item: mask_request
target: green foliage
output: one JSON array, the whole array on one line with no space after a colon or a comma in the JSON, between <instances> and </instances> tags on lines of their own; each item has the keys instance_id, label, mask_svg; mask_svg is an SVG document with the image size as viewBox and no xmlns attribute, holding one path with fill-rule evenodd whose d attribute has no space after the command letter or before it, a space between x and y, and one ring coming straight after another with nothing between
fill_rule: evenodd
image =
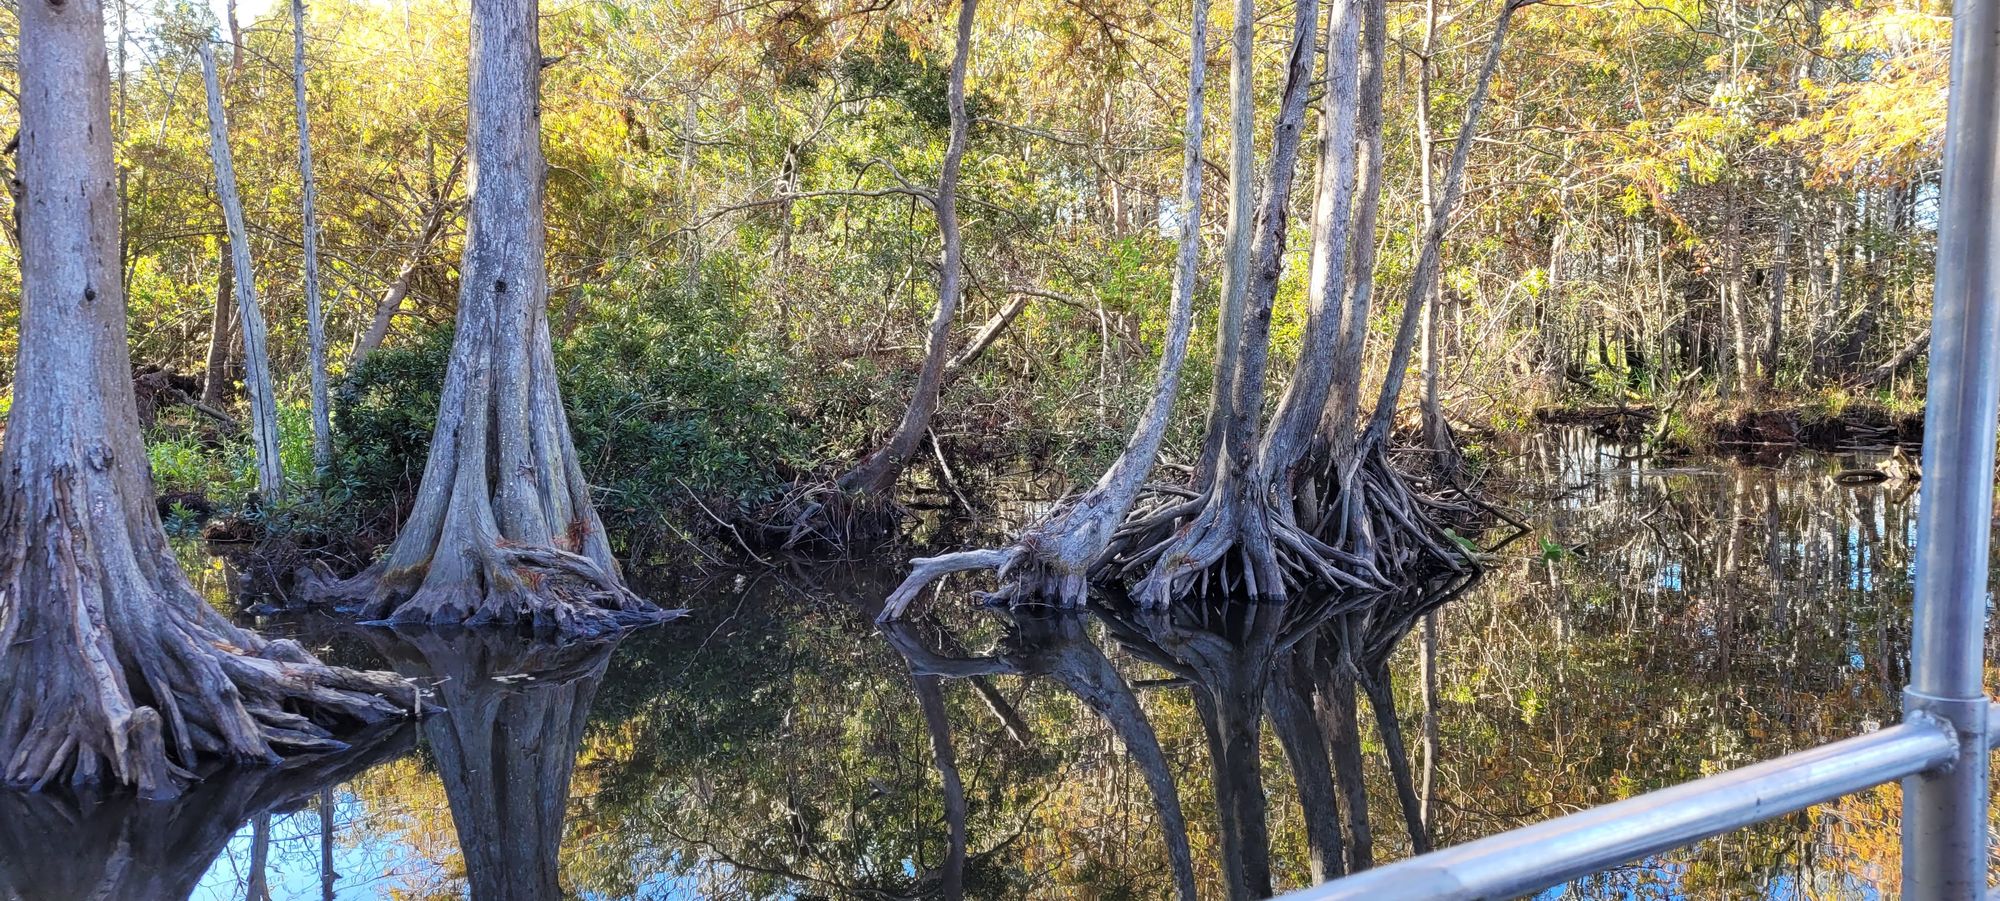
<instances>
[{"instance_id":1,"label":"green foliage","mask_svg":"<svg viewBox=\"0 0 2000 901\"><path fill-rule=\"evenodd\" d=\"M705 280L685 291L661 291L618 317L591 323L557 348L557 364L572 432L586 477L596 490L598 509L614 537L635 540L694 515L695 499L709 506L750 507L774 496L814 446L813 435L782 402L787 382L777 365L736 346L742 323L727 314L727 289ZM334 485L363 509L391 511L415 489L427 455L450 350L451 332L438 329L374 354L339 386L335 408L338 454Z\"/></svg>"},{"instance_id":2,"label":"green foliage","mask_svg":"<svg viewBox=\"0 0 2000 901\"><path fill-rule=\"evenodd\" d=\"M450 331L433 328L396 347L378 350L337 385L332 398L336 451L332 480L361 506L382 513L396 512L396 498L405 497L414 489L426 460L451 344Z\"/></svg>"},{"instance_id":3,"label":"green foliage","mask_svg":"<svg viewBox=\"0 0 2000 901\"><path fill-rule=\"evenodd\" d=\"M914 119L931 129L944 130L951 124L948 97L950 61L913 47L898 31L890 29L878 44L848 54L841 64L841 75L863 93L894 97ZM969 120L976 121L989 111L990 102L968 90L966 112Z\"/></svg>"},{"instance_id":4,"label":"green foliage","mask_svg":"<svg viewBox=\"0 0 2000 901\"><path fill-rule=\"evenodd\" d=\"M676 334L669 324L659 321L592 325L565 343L558 354L572 429L587 474L601 494L600 512L616 531L619 520L639 528L663 498L685 499L689 491L705 499L725 497L746 505L768 500L811 447L810 432L780 404L787 386L776 366Z\"/></svg>"}]
</instances>

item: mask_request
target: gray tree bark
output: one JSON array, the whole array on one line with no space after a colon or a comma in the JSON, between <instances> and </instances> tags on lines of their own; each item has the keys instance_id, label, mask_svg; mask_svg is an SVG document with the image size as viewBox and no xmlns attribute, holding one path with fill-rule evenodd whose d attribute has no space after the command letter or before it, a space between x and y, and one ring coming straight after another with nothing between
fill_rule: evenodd
<instances>
[{"instance_id":1,"label":"gray tree bark","mask_svg":"<svg viewBox=\"0 0 2000 901\"><path fill-rule=\"evenodd\" d=\"M206 88L211 158L216 172L218 197L224 211L231 253L235 300L243 344L244 378L251 410L250 430L258 475L259 492L268 500L280 499L284 492L284 474L280 451L275 395L267 347L267 332L256 293L248 237L234 170L213 50L205 40L198 45Z\"/></svg>"},{"instance_id":2,"label":"gray tree bark","mask_svg":"<svg viewBox=\"0 0 2000 901\"><path fill-rule=\"evenodd\" d=\"M233 254L230 242L225 239L221 246L218 261L218 282L211 320L210 338L205 360L205 369L201 399L203 403L220 409L227 405L229 389L229 358L234 339L234 303Z\"/></svg>"},{"instance_id":3,"label":"gray tree bark","mask_svg":"<svg viewBox=\"0 0 2000 901\"><path fill-rule=\"evenodd\" d=\"M997 569L1003 580L1000 596L1024 600L1042 598L1067 607L1081 607L1088 599L1090 573L1133 508L1157 460L1177 401L1193 323L1193 298L1197 290L1201 224L1203 100L1206 72L1208 10L1206 0L1193 0L1188 100L1183 133L1183 165L1176 254L1168 332L1151 396L1123 452L1091 489L1028 529L1013 546L1002 549L983 549L914 560L912 572L887 600L880 616L885 621L898 619L928 584L947 573L975 569Z\"/></svg>"},{"instance_id":4,"label":"gray tree bark","mask_svg":"<svg viewBox=\"0 0 2000 901\"><path fill-rule=\"evenodd\" d=\"M1254 143L1255 139L1254 54L1256 8L1254 0L1235 0L1231 32L1229 189L1223 273L1218 310L1215 373L1204 445L1197 467L1197 476L1204 483L1213 478L1224 447L1232 408L1243 317L1248 288L1255 203Z\"/></svg>"},{"instance_id":5,"label":"gray tree bark","mask_svg":"<svg viewBox=\"0 0 2000 901\"><path fill-rule=\"evenodd\" d=\"M1364 452L1385 442L1396 412L1417 327L1428 296L1435 290L1442 263L1442 242L1463 190L1463 178L1488 92L1515 11L1535 0L1507 0L1496 22L1483 61L1467 104L1441 190L1425 226L1418 260L1405 296L1405 306L1376 406L1361 441Z\"/></svg>"},{"instance_id":6,"label":"gray tree bark","mask_svg":"<svg viewBox=\"0 0 2000 901\"><path fill-rule=\"evenodd\" d=\"M129 786L148 796L171 796L206 762L271 763L286 755L338 749L332 732L403 716L417 703L415 687L396 677L323 666L293 641L270 642L235 626L204 601L180 569L157 517L135 406L118 256L120 233L109 116L109 75L102 0L32 0L20 6L22 289L17 371L39 374L17 382L4 448L0 448L0 685L36 687L0 698L0 782L25 789L65 783Z\"/></svg>"},{"instance_id":7,"label":"gray tree bark","mask_svg":"<svg viewBox=\"0 0 2000 901\"><path fill-rule=\"evenodd\" d=\"M841 490L882 496L891 491L927 431L938 404L945 369L950 353L950 330L963 293L963 246L956 204L960 167L966 149L969 123L965 108L964 85L978 0L961 0L957 23L957 36L948 89L950 135L932 205L943 244L937 301L927 339L925 356L913 395L891 437L836 481Z\"/></svg>"},{"instance_id":8,"label":"gray tree bark","mask_svg":"<svg viewBox=\"0 0 2000 901\"><path fill-rule=\"evenodd\" d=\"M303 286L307 309L314 464L317 470L324 472L333 460L328 398L327 349L320 293L318 248L319 230L316 217L316 184L313 172L307 99L305 53L304 0L292 0L291 10L294 32L293 81L302 193L303 243Z\"/></svg>"},{"instance_id":9,"label":"gray tree bark","mask_svg":"<svg viewBox=\"0 0 2000 901\"><path fill-rule=\"evenodd\" d=\"M1352 250L1333 366L1337 377L1332 380L1323 429L1336 458L1344 458L1354 442L1363 362L1372 310L1376 256L1375 234L1378 221L1383 162L1383 97L1387 11L1386 0L1365 0L1358 62L1360 78L1357 124L1358 137Z\"/></svg>"},{"instance_id":10,"label":"gray tree bark","mask_svg":"<svg viewBox=\"0 0 2000 901\"><path fill-rule=\"evenodd\" d=\"M411 514L383 560L331 593L364 599L358 612L371 618L410 623L517 624L560 633L601 633L658 621L666 614L626 589L579 464L560 394L547 319L543 208L545 164L540 143L540 53L537 0L474 0L471 21L470 199L456 332L429 455Z\"/></svg>"}]
</instances>

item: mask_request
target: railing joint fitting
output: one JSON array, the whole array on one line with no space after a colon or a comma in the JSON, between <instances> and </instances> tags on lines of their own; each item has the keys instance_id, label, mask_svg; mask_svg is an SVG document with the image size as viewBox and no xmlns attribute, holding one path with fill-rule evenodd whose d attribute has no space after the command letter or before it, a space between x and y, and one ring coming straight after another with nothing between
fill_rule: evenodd
<instances>
[{"instance_id":1,"label":"railing joint fitting","mask_svg":"<svg viewBox=\"0 0 2000 901\"><path fill-rule=\"evenodd\" d=\"M1989 713L1993 705L1987 697L1949 698L1933 695L1907 687L1904 692L1905 722L1927 722L1947 731L1957 739L1958 748L1953 758L1933 769L1931 773L1949 773L1960 758L1969 753L1982 754L1988 750Z\"/></svg>"}]
</instances>

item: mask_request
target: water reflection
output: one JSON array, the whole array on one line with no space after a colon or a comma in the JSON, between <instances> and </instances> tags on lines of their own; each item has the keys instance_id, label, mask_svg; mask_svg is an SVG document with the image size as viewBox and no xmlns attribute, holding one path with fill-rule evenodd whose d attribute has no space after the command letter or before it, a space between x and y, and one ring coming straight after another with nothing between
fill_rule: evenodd
<instances>
[{"instance_id":1,"label":"water reflection","mask_svg":"<svg viewBox=\"0 0 2000 901\"><path fill-rule=\"evenodd\" d=\"M270 817L299 811L314 801L324 802L323 791L410 750L413 729L395 726L355 738L347 751L288 759L283 765L212 774L169 801L144 801L125 795L102 798L0 791L0 897L22 901L76 901L80 899L130 899L134 901L174 901L194 895L201 878L236 835L247 828L261 835L268 850ZM256 865L245 875L245 897L270 897L262 857L252 854Z\"/></svg>"},{"instance_id":2,"label":"water reflection","mask_svg":"<svg viewBox=\"0 0 2000 901\"><path fill-rule=\"evenodd\" d=\"M473 897L503 899L554 899L560 897L558 857L575 762L595 696L617 640L552 644L493 630L359 630L398 673L429 686L447 711L424 720L422 727L429 755L443 786L464 859L467 884Z\"/></svg>"},{"instance_id":3,"label":"water reflection","mask_svg":"<svg viewBox=\"0 0 2000 901\"><path fill-rule=\"evenodd\" d=\"M1748 460L1657 460L1575 431L1527 441L1493 485L1538 531L1498 554L1484 579L1384 596L1149 614L1114 602L1080 615L978 611L948 593L914 623L878 631L869 614L897 577L893 565L761 570L715 582L648 586L695 613L610 647L537 648L290 628L326 659L434 678L449 712L421 727L422 748L358 773L360 763L277 796L162 812L120 807L37 809L46 799L0 799L0 898L76 897L102 883L128 898L297 899L1225 898L1257 896L1763 759L1893 720L1907 670L1910 554L1917 499L1895 485L1841 486L1832 474L1871 462L1867 453ZM1882 898L1896 893L1896 791L1892 786L1582 881L1544 896L1563 899ZM183 798L261 789L250 770ZM1419 673L1427 633L1437 674L1427 707ZM46 861L41 829L82 853ZM1438 732L1430 779L1424 778L1425 720Z\"/></svg>"},{"instance_id":4,"label":"water reflection","mask_svg":"<svg viewBox=\"0 0 2000 901\"><path fill-rule=\"evenodd\" d=\"M1197 896L1186 822L1173 776L1157 736L1132 686L1119 674L1101 647L1088 637L1082 613L1027 611L1009 617L1010 624L993 654L973 656L935 652L927 647L916 625L902 621L880 626L891 643L905 658L916 678L933 680L941 676L965 680L987 697L1005 702L987 679L995 675L1049 678L1074 696L1115 733L1142 776L1153 801L1178 897L1191 899ZM1011 725L1020 715L1001 717Z\"/></svg>"}]
</instances>

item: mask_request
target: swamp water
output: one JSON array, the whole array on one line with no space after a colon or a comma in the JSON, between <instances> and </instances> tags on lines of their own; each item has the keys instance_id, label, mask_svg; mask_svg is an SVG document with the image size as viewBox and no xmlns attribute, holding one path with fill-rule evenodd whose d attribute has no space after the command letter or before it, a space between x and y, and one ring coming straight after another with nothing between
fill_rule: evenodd
<instances>
[{"instance_id":1,"label":"swamp water","mask_svg":"<svg viewBox=\"0 0 2000 901\"><path fill-rule=\"evenodd\" d=\"M1319 647L1365 671L1371 654L1386 659L1415 793L1423 794L1422 613L1436 609L1437 756L1429 776L1432 831L1445 846L1894 722L1906 670L1915 497L1895 484L1842 487L1831 476L1868 458L1801 453L1767 461L1636 459L1577 430L1529 439L1493 478L1492 489L1537 530L1501 549L1485 578L1397 595L1369 622L1335 599L1148 617L1131 611L1012 616L969 608L956 589L907 626L878 631L870 613L898 577L894 565L756 570L707 584L646 586L656 601L693 608L690 616L609 645L537 646L500 638L364 631L322 621L260 623L346 665L386 666L434 682L447 713L363 740L350 755L214 776L171 804L124 802L82 809L55 798L0 793L0 899L618 899L1165 898L1188 871L1205 899L1266 880L1278 891L1310 883L1315 865L1302 798L1340 792L1325 758L1295 768L1272 716L1256 746L1243 740L1260 692L1273 712L1304 696L1268 664L1280 650ZM1887 898L1896 895L1898 791L1889 786L1543 893L1549 899ZM1357 742L1373 859L1380 863L1410 853L1401 797L1366 693L1360 694Z\"/></svg>"}]
</instances>

